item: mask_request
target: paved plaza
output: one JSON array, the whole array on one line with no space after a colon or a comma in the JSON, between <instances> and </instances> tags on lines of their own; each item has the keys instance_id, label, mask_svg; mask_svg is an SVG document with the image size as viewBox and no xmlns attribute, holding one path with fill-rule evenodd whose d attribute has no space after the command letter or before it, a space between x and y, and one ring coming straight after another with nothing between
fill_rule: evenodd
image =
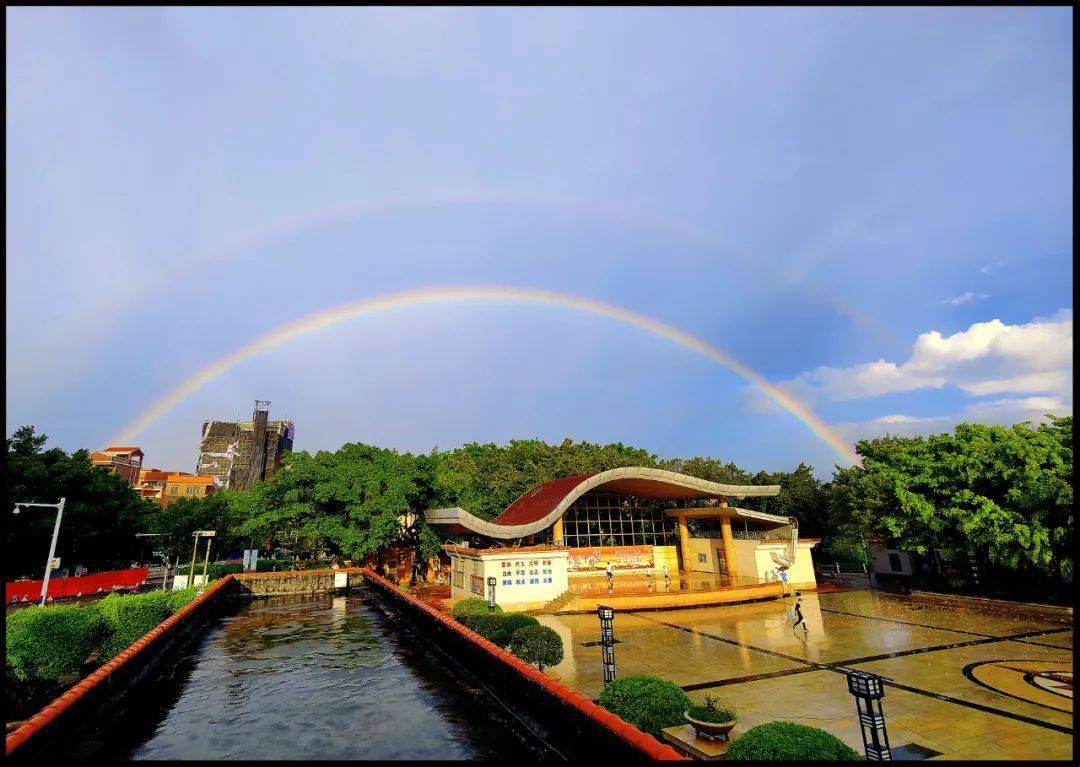
<instances>
[{"instance_id":1,"label":"paved plaza","mask_svg":"<svg viewBox=\"0 0 1080 767\"><path fill-rule=\"evenodd\" d=\"M905 597L870 591L805 594L802 602L810 633L793 632L787 614L794 600L662 611L620 611L615 618L616 660L619 675L653 674L675 680L696 702L708 694L735 708L740 716L736 734L758 723L780 719L808 724L830 731L861 752L862 745L854 708L841 668L860 668L889 678L883 704L892 748L913 745L945 759L1072 759L1072 623L1065 618L1035 617L1008 608L945 605L922 597ZM548 670L551 675L594 700L602 688L598 624L595 614L538 616L564 638L565 661Z\"/></svg>"}]
</instances>

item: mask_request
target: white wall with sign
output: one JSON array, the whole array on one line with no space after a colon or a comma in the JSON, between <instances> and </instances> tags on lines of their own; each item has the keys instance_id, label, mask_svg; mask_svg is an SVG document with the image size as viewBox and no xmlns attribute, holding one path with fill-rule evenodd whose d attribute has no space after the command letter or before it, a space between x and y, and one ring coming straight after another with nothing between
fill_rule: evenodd
<instances>
[{"instance_id":1,"label":"white wall with sign","mask_svg":"<svg viewBox=\"0 0 1080 767\"><path fill-rule=\"evenodd\" d=\"M487 598L487 577L496 577L496 602L503 608L519 608L524 605L542 605L566 591L568 587L568 551L543 549L499 550L491 551L446 547L451 559L451 597L454 602L464 598Z\"/></svg>"}]
</instances>

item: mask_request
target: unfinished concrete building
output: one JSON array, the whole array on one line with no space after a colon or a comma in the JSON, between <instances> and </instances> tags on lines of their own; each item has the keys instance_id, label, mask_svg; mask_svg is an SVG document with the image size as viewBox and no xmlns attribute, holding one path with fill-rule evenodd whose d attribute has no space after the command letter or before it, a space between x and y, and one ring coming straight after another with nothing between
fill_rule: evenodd
<instances>
[{"instance_id":1,"label":"unfinished concrete building","mask_svg":"<svg viewBox=\"0 0 1080 767\"><path fill-rule=\"evenodd\" d=\"M252 421L228 421L208 420L203 423L200 453L195 474L214 477L222 489L248 490L254 483L274 475L280 467L283 453L293 449L294 425L291 420L269 421L270 402L256 400Z\"/></svg>"}]
</instances>

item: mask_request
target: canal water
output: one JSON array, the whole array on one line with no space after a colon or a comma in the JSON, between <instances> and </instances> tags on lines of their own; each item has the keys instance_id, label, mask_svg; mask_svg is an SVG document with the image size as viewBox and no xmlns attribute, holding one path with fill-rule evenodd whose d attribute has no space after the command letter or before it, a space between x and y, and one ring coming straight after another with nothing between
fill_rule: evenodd
<instances>
[{"instance_id":1,"label":"canal water","mask_svg":"<svg viewBox=\"0 0 1080 767\"><path fill-rule=\"evenodd\" d=\"M378 606L377 598L360 592L345 596L295 597L254 600L220 619L174 663L170 677L162 679L117 717L101 727L68 756L119 759L494 759L543 760L551 754L489 695L455 674L415 635L396 624Z\"/></svg>"}]
</instances>

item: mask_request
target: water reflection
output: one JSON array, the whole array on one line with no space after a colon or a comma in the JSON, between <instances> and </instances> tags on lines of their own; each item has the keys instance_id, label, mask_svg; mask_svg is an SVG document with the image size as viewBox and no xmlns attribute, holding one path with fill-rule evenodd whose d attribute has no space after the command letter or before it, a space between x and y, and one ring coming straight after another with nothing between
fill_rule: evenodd
<instances>
[{"instance_id":1,"label":"water reflection","mask_svg":"<svg viewBox=\"0 0 1080 767\"><path fill-rule=\"evenodd\" d=\"M252 601L214 626L183 662L191 668L179 681L180 692L162 691L162 704L154 711L138 711L109 727L94 756L136 759L437 759L542 758L545 754L500 716L492 700L453 677L436 658L358 594L345 597L306 598L296 597Z\"/></svg>"}]
</instances>

